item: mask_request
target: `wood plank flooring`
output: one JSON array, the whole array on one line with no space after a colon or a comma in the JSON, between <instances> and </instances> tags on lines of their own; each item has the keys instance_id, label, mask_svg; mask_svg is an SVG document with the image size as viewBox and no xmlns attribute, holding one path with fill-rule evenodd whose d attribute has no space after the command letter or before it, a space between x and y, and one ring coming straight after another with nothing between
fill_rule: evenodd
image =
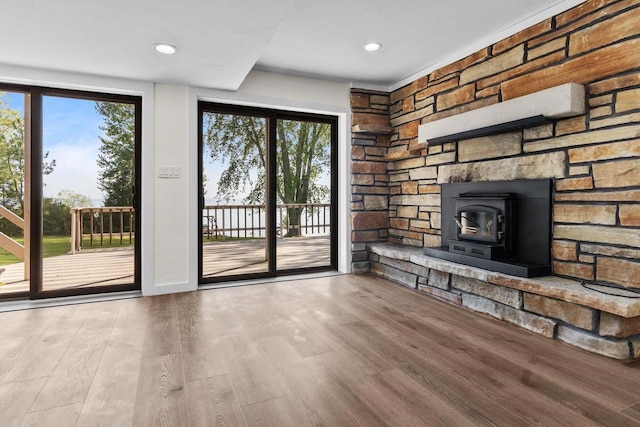
<instances>
[{"instance_id":1,"label":"wood plank flooring","mask_svg":"<svg viewBox=\"0 0 640 427\"><path fill-rule=\"evenodd\" d=\"M0 313L0 426L362 426L529 426L640 426L640 362L624 363L597 356L439 301L380 278L367 275L344 275L331 277L23 311Z\"/></svg>"}]
</instances>

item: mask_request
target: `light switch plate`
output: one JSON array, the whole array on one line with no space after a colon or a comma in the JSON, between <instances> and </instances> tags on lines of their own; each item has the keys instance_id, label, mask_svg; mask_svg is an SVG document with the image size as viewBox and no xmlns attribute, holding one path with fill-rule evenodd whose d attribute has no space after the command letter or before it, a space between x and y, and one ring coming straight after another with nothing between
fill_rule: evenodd
<instances>
[{"instance_id":1,"label":"light switch plate","mask_svg":"<svg viewBox=\"0 0 640 427\"><path fill-rule=\"evenodd\" d=\"M157 171L157 177L160 178L170 178L175 179L180 178L180 167L178 166L158 166Z\"/></svg>"}]
</instances>

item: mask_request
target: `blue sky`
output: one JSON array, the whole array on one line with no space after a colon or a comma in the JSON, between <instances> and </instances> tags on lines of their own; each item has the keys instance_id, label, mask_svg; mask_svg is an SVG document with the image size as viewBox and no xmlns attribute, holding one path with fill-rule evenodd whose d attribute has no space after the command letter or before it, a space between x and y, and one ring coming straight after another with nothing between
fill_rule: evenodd
<instances>
[{"instance_id":1,"label":"blue sky","mask_svg":"<svg viewBox=\"0 0 640 427\"><path fill-rule=\"evenodd\" d=\"M68 190L88 196L97 204L101 204L103 196L97 186L98 169L96 161L100 144L99 137L101 133L99 128L102 123L102 119L95 109L95 102L83 100L46 96L43 100L44 123L43 128L43 146L44 152L50 152L47 160L55 159L56 165L52 173L44 177L44 196L49 197L57 195L60 190ZM24 112L24 95L17 93L8 93L4 98L11 108Z\"/></svg>"}]
</instances>

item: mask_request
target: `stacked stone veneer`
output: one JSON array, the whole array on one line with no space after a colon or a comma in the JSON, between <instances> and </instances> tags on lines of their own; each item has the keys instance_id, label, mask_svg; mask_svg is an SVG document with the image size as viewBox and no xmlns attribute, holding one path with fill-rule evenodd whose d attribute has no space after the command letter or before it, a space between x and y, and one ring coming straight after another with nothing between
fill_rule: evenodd
<instances>
[{"instance_id":1,"label":"stacked stone veneer","mask_svg":"<svg viewBox=\"0 0 640 427\"><path fill-rule=\"evenodd\" d=\"M553 274L571 279L606 282L620 286L640 289L640 1L589 0L581 5L538 24L415 81L388 94L357 89L352 90L353 149L352 154L352 236L354 272L368 271L366 244L385 241L412 247L441 246L440 184L451 182L554 178ZM525 95L568 82L581 83L587 88L587 114L524 130L430 146L418 143L418 125Z\"/></svg>"}]
</instances>

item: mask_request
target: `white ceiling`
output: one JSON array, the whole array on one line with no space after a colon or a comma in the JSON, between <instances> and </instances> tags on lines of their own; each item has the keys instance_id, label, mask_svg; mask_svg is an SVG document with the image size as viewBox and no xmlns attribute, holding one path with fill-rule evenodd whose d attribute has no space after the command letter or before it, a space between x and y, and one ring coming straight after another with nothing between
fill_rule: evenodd
<instances>
[{"instance_id":1,"label":"white ceiling","mask_svg":"<svg viewBox=\"0 0 640 427\"><path fill-rule=\"evenodd\" d=\"M94 0L2 0L2 38L0 48L0 64L50 69L158 82L236 90L252 68L270 71L349 82L359 86L392 88L404 80L434 66L458 59L523 26L527 26L581 2L576 0L314 0ZM176 45L180 51L172 56L163 56L152 50L152 44L164 42ZM365 52L361 45L371 40L382 42L383 48L373 53Z\"/></svg>"}]
</instances>

